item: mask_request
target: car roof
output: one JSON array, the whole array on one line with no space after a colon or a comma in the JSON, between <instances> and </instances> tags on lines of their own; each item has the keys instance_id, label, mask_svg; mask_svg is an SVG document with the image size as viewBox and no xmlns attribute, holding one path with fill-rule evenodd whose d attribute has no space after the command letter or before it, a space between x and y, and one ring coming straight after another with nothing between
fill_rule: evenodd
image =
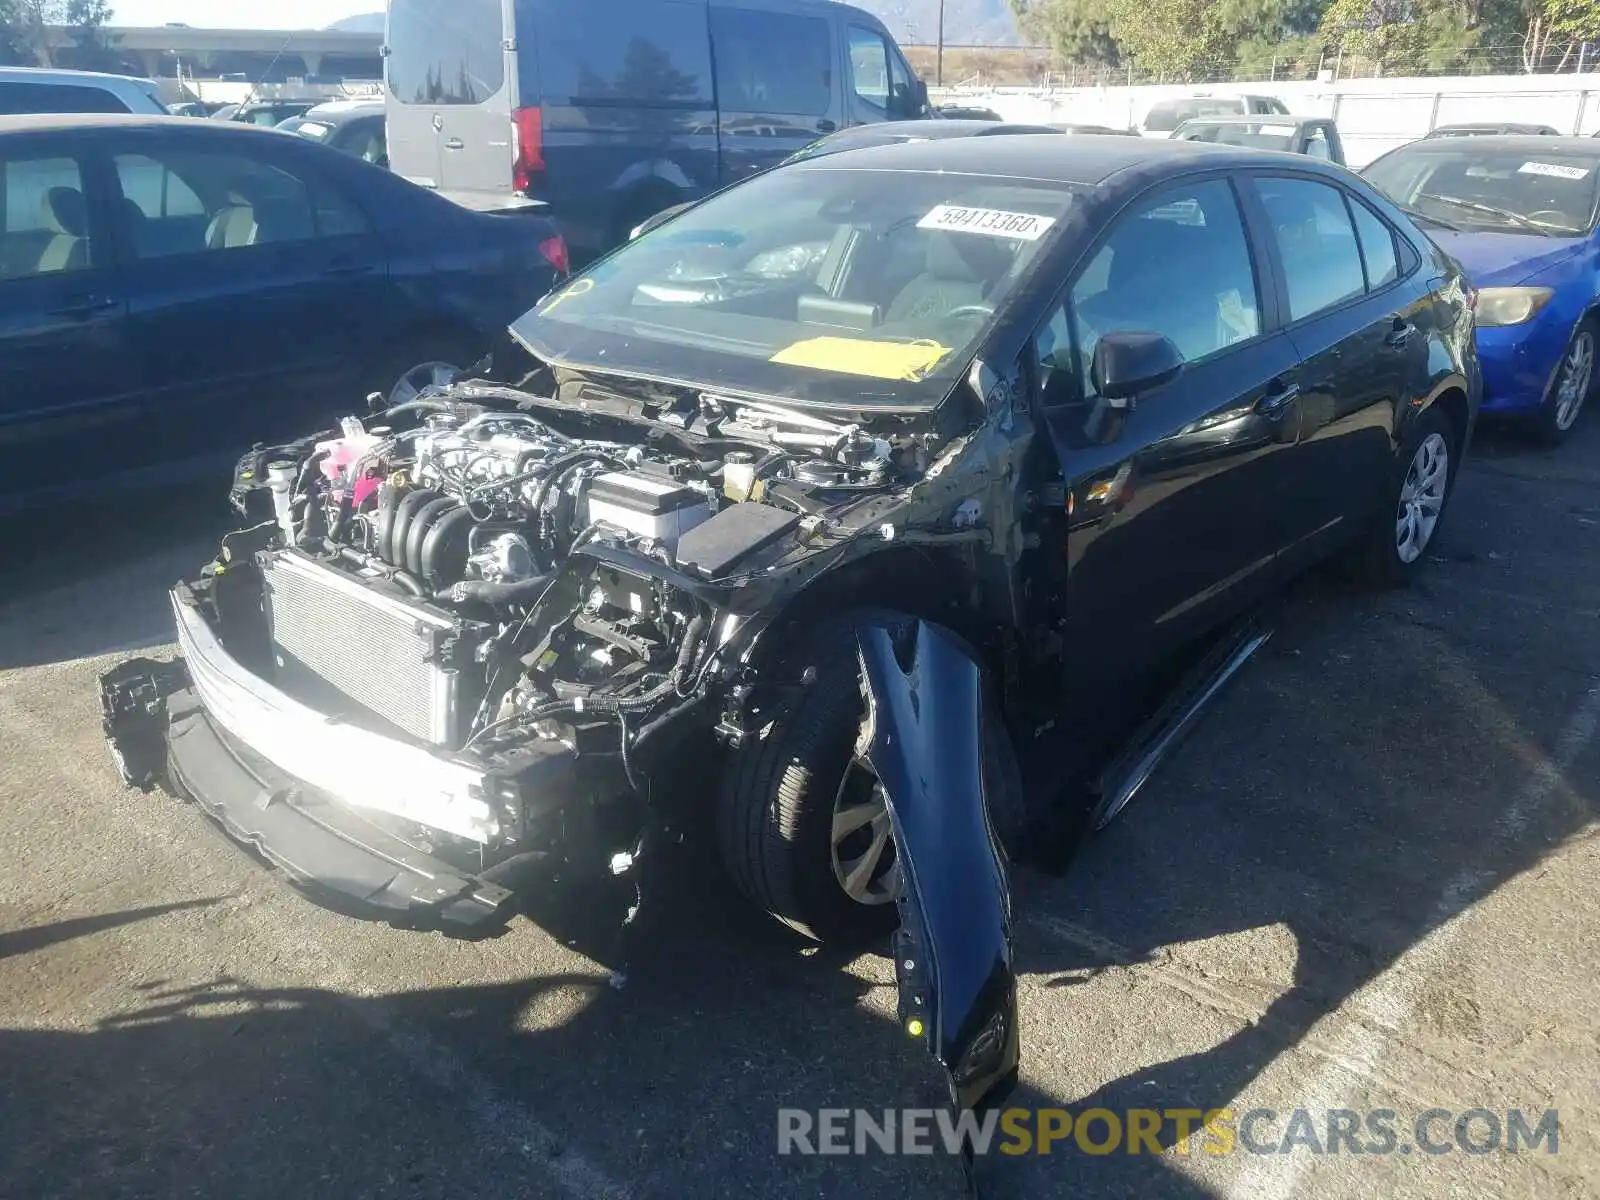
<instances>
[{"instance_id":1,"label":"car roof","mask_svg":"<svg viewBox=\"0 0 1600 1200\"><path fill-rule=\"evenodd\" d=\"M1332 122L1327 118L1289 114L1254 114L1245 116L1205 116L1192 118L1183 122L1184 126L1204 126L1237 127L1298 125L1314 122Z\"/></svg>"},{"instance_id":2,"label":"car roof","mask_svg":"<svg viewBox=\"0 0 1600 1200\"><path fill-rule=\"evenodd\" d=\"M170 115L138 114L97 114L31 114L0 117L0 135L25 133L68 132L85 129L129 129L142 128L191 131L189 135L194 136L197 131L206 131L199 136L216 136L219 130L230 131L222 136L268 136L275 133L273 129L241 123L210 121L198 121L193 118Z\"/></svg>"},{"instance_id":3,"label":"car roof","mask_svg":"<svg viewBox=\"0 0 1600 1200\"><path fill-rule=\"evenodd\" d=\"M316 104L302 115L304 119L338 121L385 114L385 106L382 100L371 100L357 101L341 100Z\"/></svg>"},{"instance_id":4,"label":"car roof","mask_svg":"<svg viewBox=\"0 0 1600 1200\"><path fill-rule=\"evenodd\" d=\"M1168 165L1175 171L1196 167L1219 167L1293 163L1301 169L1313 161L1302 155L1205 143L1115 134L1084 138L1023 134L893 143L847 150L798 162L797 167L820 170L896 170L957 173L1095 186L1131 169Z\"/></svg>"},{"instance_id":5,"label":"car roof","mask_svg":"<svg viewBox=\"0 0 1600 1200\"><path fill-rule=\"evenodd\" d=\"M132 76L111 73L50 68L0 66L0 80L8 82L104 84L130 85L145 88L152 86L152 81Z\"/></svg>"},{"instance_id":6,"label":"car roof","mask_svg":"<svg viewBox=\"0 0 1600 1200\"><path fill-rule=\"evenodd\" d=\"M1398 148L1400 150L1413 150L1418 153L1457 154L1505 150L1547 154L1558 153L1578 154L1593 158L1600 158L1600 146L1593 138L1528 134L1489 134L1472 138L1470 150L1466 150L1447 139L1421 139Z\"/></svg>"}]
</instances>

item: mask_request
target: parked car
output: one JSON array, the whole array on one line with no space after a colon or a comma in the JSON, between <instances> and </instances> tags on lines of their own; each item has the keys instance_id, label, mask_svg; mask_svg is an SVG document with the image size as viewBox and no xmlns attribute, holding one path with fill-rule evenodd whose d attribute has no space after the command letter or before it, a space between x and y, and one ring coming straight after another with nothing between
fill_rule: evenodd
<instances>
[{"instance_id":1,"label":"parked car","mask_svg":"<svg viewBox=\"0 0 1600 1200\"><path fill-rule=\"evenodd\" d=\"M1477 344L1485 379L1485 414L1522 420L1553 444L1566 439L1595 387L1595 359L1600 330L1600 277L1597 273L1597 182L1600 178L1600 146L1589 138L1481 136L1465 141L1446 139L1417 141L1380 157L1362 171L1370 181L1428 225L1432 239L1463 264L1477 291Z\"/></svg>"},{"instance_id":2,"label":"parked car","mask_svg":"<svg viewBox=\"0 0 1600 1200\"><path fill-rule=\"evenodd\" d=\"M629 231L653 214L775 164L826 132L858 124L926 115L927 94L879 19L861 10L818 0L519 0L392 0L389 6L386 60L389 150L396 172L472 207L499 209L546 202L578 254L586 258L625 240Z\"/></svg>"},{"instance_id":3,"label":"parked car","mask_svg":"<svg viewBox=\"0 0 1600 1200\"><path fill-rule=\"evenodd\" d=\"M1524 123L1491 122L1487 123L1463 123L1438 126L1425 135L1426 139L1495 135L1560 136L1560 131L1548 125Z\"/></svg>"},{"instance_id":4,"label":"parked car","mask_svg":"<svg viewBox=\"0 0 1600 1200\"><path fill-rule=\"evenodd\" d=\"M1004 121L1005 117L989 108L980 106L944 105L936 108L931 115L946 119L961 120Z\"/></svg>"},{"instance_id":5,"label":"parked car","mask_svg":"<svg viewBox=\"0 0 1600 1200\"><path fill-rule=\"evenodd\" d=\"M1321 118L1274 118L1270 120L1207 117L1185 121L1171 136L1177 140L1202 141L1258 149L1268 149L1300 154L1344 165L1346 160L1338 128L1332 120Z\"/></svg>"},{"instance_id":6,"label":"parked car","mask_svg":"<svg viewBox=\"0 0 1600 1200\"><path fill-rule=\"evenodd\" d=\"M1184 122L1202 117L1221 116L1288 115L1288 110L1282 101L1274 97L1258 95L1201 95L1157 101L1149 110L1139 128L1142 134L1149 137L1167 138Z\"/></svg>"},{"instance_id":7,"label":"parked car","mask_svg":"<svg viewBox=\"0 0 1600 1200\"><path fill-rule=\"evenodd\" d=\"M165 114L155 82L124 76L82 71L0 66L0 117L40 113L114 113Z\"/></svg>"},{"instance_id":8,"label":"parked car","mask_svg":"<svg viewBox=\"0 0 1600 1200\"><path fill-rule=\"evenodd\" d=\"M403 373L429 380L478 361L508 321L549 289L565 259L558 233L547 222L475 215L355 159L273 131L174 117L0 117L0 440L10 448L0 499L6 509L79 498L129 484L166 485L181 475L227 464L250 441L294 432L323 413L331 398L389 389Z\"/></svg>"},{"instance_id":9,"label":"parked car","mask_svg":"<svg viewBox=\"0 0 1600 1200\"><path fill-rule=\"evenodd\" d=\"M219 103L199 101L185 101L168 105L167 110L171 115L198 118L208 118L225 106Z\"/></svg>"},{"instance_id":10,"label":"parked car","mask_svg":"<svg viewBox=\"0 0 1600 1200\"><path fill-rule=\"evenodd\" d=\"M504 918L531 877L631 874L677 830L713 826L731 875L754 903L812 935L837 939L894 926L901 1020L945 1065L962 1108L997 1099L1015 1080L1019 1054L1005 853L1026 854L1076 791L1024 792L1007 731L1088 733L1116 692L1230 622L1308 563L1348 550L1386 583L1422 569L1472 430L1479 392L1468 292L1453 262L1355 175L1316 161L1193 143L1030 136L944 139L873 147L785 165L723 192L555 291L512 326L536 364L519 388L458 385L250 456L239 471L243 529L226 540L221 568L198 571L172 593L181 661L124 663L102 683L107 728L130 783L167 782L294 874L397 916L477 929ZM1206 678L1220 684L1264 638L1244 640ZM1103 824L1129 796L1104 791L1090 819Z\"/></svg>"},{"instance_id":11,"label":"parked car","mask_svg":"<svg viewBox=\"0 0 1600 1200\"><path fill-rule=\"evenodd\" d=\"M1063 133L1083 135L1107 135L1138 136L1138 130L1127 128L1116 128L1100 124L1069 122L1060 123L1052 121L1051 128Z\"/></svg>"},{"instance_id":12,"label":"parked car","mask_svg":"<svg viewBox=\"0 0 1600 1200\"><path fill-rule=\"evenodd\" d=\"M274 99L251 101L242 104L224 105L213 113L211 119L235 122L267 127L276 126L287 120L301 115L320 102L313 99L289 100Z\"/></svg>"},{"instance_id":13,"label":"parked car","mask_svg":"<svg viewBox=\"0 0 1600 1200\"><path fill-rule=\"evenodd\" d=\"M388 167L385 104L380 100L330 102L313 107L301 115L284 121L278 128L352 155L379 166Z\"/></svg>"}]
</instances>

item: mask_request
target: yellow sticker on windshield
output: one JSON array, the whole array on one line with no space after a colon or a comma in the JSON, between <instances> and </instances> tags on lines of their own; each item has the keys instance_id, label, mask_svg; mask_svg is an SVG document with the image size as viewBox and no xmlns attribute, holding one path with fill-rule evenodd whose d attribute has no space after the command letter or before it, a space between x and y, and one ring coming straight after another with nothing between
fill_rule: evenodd
<instances>
[{"instance_id":1,"label":"yellow sticker on windshield","mask_svg":"<svg viewBox=\"0 0 1600 1200\"><path fill-rule=\"evenodd\" d=\"M907 342L888 342L842 337L822 336L797 342L779 351L768 360L775 364L791 365L887 380L921 381L952 349L930 340Z\"/></svg>"}]
</instances>

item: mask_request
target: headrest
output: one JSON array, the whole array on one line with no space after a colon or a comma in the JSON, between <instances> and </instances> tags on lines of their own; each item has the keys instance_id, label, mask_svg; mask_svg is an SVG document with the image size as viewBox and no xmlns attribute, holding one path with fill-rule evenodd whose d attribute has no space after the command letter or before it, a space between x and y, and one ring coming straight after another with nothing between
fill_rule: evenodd
<instances>
[{"instance_id":1,"label":"headrest","mask_svg":"<svg viewBox=\"0 0 1600 1200\"><path fill-rule=\"evenodd\" d=\"M977 234L929 231L926 242L926 272L940 281L992 284L1004 276L1013 259L1011 251L1004 241Z\"/></svg>"},{"instance_id":2,"label":"headrest","mask_svg":"<svg viewBox=\"0 0 1600 1200\"><path fill-rule=\"evenodd\" d=\"M85 198L79 189L61 186L49 189L41 199L41 213L52 233L78 238L88 237L88 213Z\"/></svg>"}]
</instances>

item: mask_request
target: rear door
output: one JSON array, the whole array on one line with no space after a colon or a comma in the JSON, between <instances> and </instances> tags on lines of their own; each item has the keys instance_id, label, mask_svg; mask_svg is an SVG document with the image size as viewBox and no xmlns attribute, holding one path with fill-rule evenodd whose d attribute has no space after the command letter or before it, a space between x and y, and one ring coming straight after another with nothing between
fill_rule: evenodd
<instances>
[{"instance_id":1,"label":"rear door","mask_svg":"<svg viewBox=\"0 0 1600 1200\"><path fill-rule=\"evenodd\" d=\"M1429 301L1425 288L1413 279L1401 279L1394 231L1373 210L1331 180L1321 177L1274 175L1253 178L1268 232L1277 247L1287 331L1301 359L1296 488L1287 496L1283 511L1289 534L1287 569L1313 561L1336 543L1349 537L1371 513L1371 502L1383 492L1399 418L1419 381L1426 380L1426 337L1416 324L1428 320Z\"/></svg>"},{"instance_id":2,"label":"rear door","mask_svg":"<svg viewBox=\"0 0 1600 1200\"><path fill-rule=\"evenodd\" d=\"M114 269L104 200L103 173L88 140L57 137L9 138L0 144L0 465L0 496L43 491L69 492L158 460L164 448L137 423L133 406L142 382L129 346L128 309Z\"/></svg>"},{"instance_id":3,"label":"rear door","mask_svg":"<svg viewBox=\"0 0 1600 1200\"><path fill-rule=\"evenodd\" d=\"M1297 354L1286 336L1274 328L1274 280L1265 255L1253 253L1235 189L1225 177L1166 184L1116 218L1035 343L1044 416L1063 466L1066 482L1069 657L1079 695L1159 659L1245 607L1272 587L1284 531L1279 509L1292 489ZM1089 367L1098 338L1119 331L1154 331L1169 337L1184 355L1187 366L1175 380L1137 399L1131 411L1120 414L1094 393Z\"/></svg>"},{"instance_id":4,"label":"rear door","mask_svg":"<svg viewBox=\"0 0 1600 1200\"><path fill-rule=\"evenodd\" d=\"M424 186L468 196L510 198L513 190L513 110L516 106L515 39L510 35L513 0L391 0L388 11L386 72L390 157L396 172Z\"/></svg>"},{"instance_id":5,"label":"rear door","mask_svg":"<svg viewBox=\"0 0 1600 1200\"><path fill-rule=\"evenodd\" d=\"M168 135L123 138L112 159L114 185L120 190L118 236L131 304L132 331L149 388L148 417L176 458L203 459L255 441L304 434L304 422L329 409L357 407L356 379L376 354L374 324L381 324L389 296L386 259L359 209L304 167L305 155L272 153L310 149L288 139L278 148L271 138L187 138ZM249 157L238 151L246 143L257 152Z\"/></svg>"},{"instance_id":6,"label":"rear door","mask_svg":"<svg viewBox=\"0 0 1600 1200\"><path fill-rule=\"evenodd\" d=\"M844 120L843 92L834 86L838 53L829 14L813 5L787 4L779 0L756 8L740 6L735 0L712 0L710 24L716 78L723 183L732 182L775 163L841 126Z\"/></svg>"}]
</instances>

